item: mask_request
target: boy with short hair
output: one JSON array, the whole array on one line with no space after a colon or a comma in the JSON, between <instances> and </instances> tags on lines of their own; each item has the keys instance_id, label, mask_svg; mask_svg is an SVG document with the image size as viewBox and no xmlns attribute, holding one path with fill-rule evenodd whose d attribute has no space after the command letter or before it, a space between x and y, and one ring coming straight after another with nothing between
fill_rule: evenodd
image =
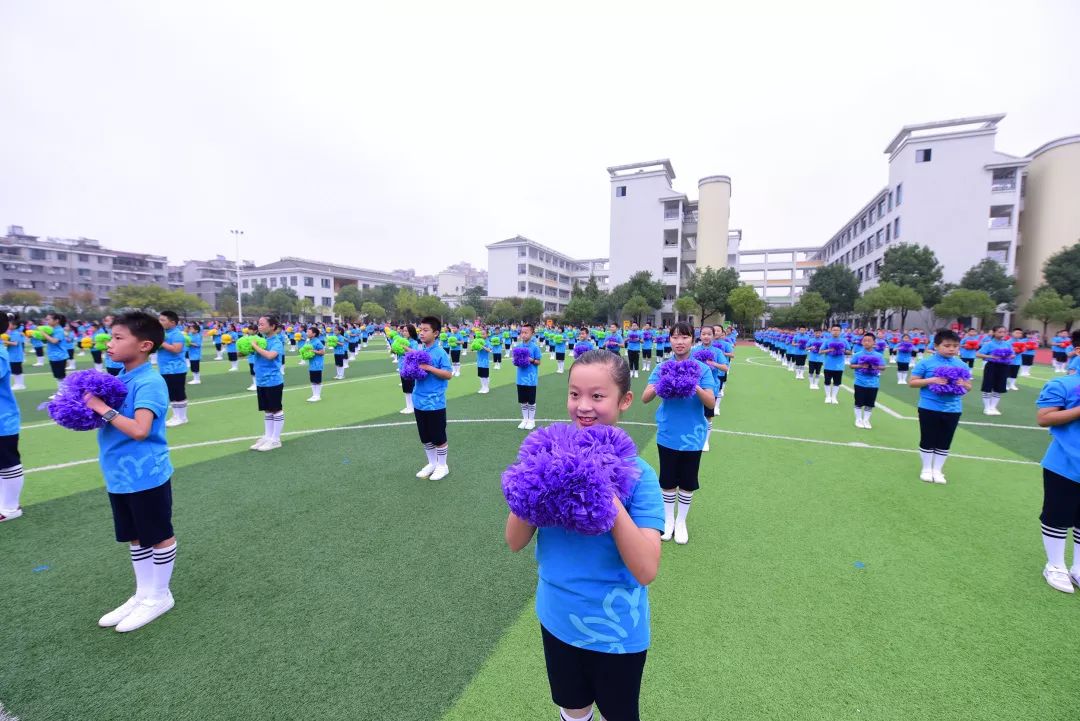
<instances>
[{"instance_id":1,"label":"boy with short hair","mask_svg":"<svg viewBox=\"0 0 1080 721\"><path fill-rule=\"evenodd\" d=\"M146 625L172 608L175 604L169 588L176 552L176 540L171 522L172 508L171 477L173 472L166 440L164 417L168 408L168 392L165 381L147 361L163 341L166 333L159 320L143 312L121 314L114 320L108 350L109 356L125 365L119 377L129 390L119 409L112 409L100 398L86 394L86 405L101 416L105 424L98 432L99 462L109 495L117 541L128 543L136 579L136 593L123 604L99 619L99 626L129 632Z\"/></svg>"},{"instance_id":2,"label":"boy with short hair","mask_svg":"<svg viewBox=\"0 0 1080 721\"><path fill-rule=\"evenodd\" d=\"M1047 563L1043 571L1044 578L1051 587L1066 593L1074 593L1073 585L1080 586L1080 490L1080 375L1070 375L1052 379L1045 384L1036 403L1038 425L1050 429L1051 441L1042 460L1044 493L1040 520ZM1072 527L1074 550L1072 568L1067 570L1065 560L1065 549L1069 527Z\"/></svg>"},{"instance_id":3,"label":"boy with short hair","mask_svg":"<svg viewBox=\"0 0 1080 721\"><path fill-rule=\"evenodd\" d=\"M163 310L159 315L159 320L164 332L164 337L157 352L157 364L158 370L165 382L168 392L168 396L172 409L172 417L164 423L168 427L174 427L188 423L186 387L187 365L185 358L185 336L178 326L178 315L172 310Z\"/></svg>"},{"instance_id":4,"label":"boy with short hair","mask_svg":"<svg viewBox=\"0 0 1080 721\"><path fill-rule=\"evenodd\" d=\"M920 480L930 483L945 484L946 480L943 471L962 412L962 393L936 393L928 386L949 384L946 379L936 375L941 367L965 368L967 364L958 356L962 340L955 332L946 329L937 332L933 339L935 353L919 361L911 371L911 377L907 382L910 387L920 389L918 412L920 431L919 451L922 462ZM959 380L955 383L963 389L971 390L971 380Z\"/></svg>"},{"instance_id":5,"label":"boy with short hair","mask_svg":"<svg viewBox=\"0 0 1080 721\"><path fill-rule=\"evenodd\" d=\"M420 364L420 368L427 371L427 376L416 380L413 392L414 414L421 442L424 447L428 462L416 475L417 478L429 478L433 480L440 480L449 474L446 408L446 389L449 380L453 375L452 365L449 356L438 344L441 321L433 316L426 316L421 320L417 329L422 349L428 353L431 359L431 364Z\"/></svg>"},{"instance_id":6,"label":"boy with short hair","mask_svg":"<svg viewBox=\"0 0 1080 721\"><path fill-rule=\"evenodd\" d=\"M21 420L20 411L15 399L11 382L11 368L7 349L4 344L0 344L0 522L12 520L20 517L23 513L19 500L24 481L24 474L18 447L20 424ZM14 318L6 313L0 313L0 333L7 332ZM18 344L23 342L22 332L18 332Z\"/></svg>"},{"instance_id":7,"label":"boy with short hair","mask_svg":"<svg viewBox=\"0 0 1080 721\"><path fill-rule=\"evenodd\" d=\"M522 323L519 330L519 346L528 349L530 361L526 367L516 367L516 380L518 401L521 408L522 420L517 429L531 430L535 428L535 419L537 396L538 374L538 367L542 358L542 353L539 347L533 340L534 326L530 323Z\"/></svg>"}]
</instances>

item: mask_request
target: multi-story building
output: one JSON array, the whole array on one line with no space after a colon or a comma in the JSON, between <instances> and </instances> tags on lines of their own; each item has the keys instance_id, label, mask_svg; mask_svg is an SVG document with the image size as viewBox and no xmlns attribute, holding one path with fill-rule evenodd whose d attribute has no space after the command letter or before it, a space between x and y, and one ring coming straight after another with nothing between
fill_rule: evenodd
<instances>
[{"instance_id":1,"label":"multi-story building","mask_svg":"<svg viewBox=\"0 0 1080 721\"><path fill-rule=\"evenodd\" d=\"M219 255L211 260L189 260L178 266L169 266L169 280L170 288L178 289L199 297L212 308L217 306L217 296L224 288L237 283L237 269L236 262ZM249 270L255 267L251 261L241 261L241 270Z\"/></svg>"},{"instance_id":2,"label":"multi-story building","mask_svg":"<svg viewBox=\"0 0 1080 721\"><path fill-rule=\"evenodd\" d=\"M344 286L353 285L363 290L378 286L392 284L424 294L426 285L413 279L404 279L397 272L389 273L349 266L293 257L286 257L267 265L240 269L241 292L249 292L257 285L263 285L272 290L278 288L292 288L300 298L307 298L317 307L332 308L337 294Z\"/></svg>"},{"instance_id":3,"label":"multi-story building","mask_svg":"<svg viewBox=\"0 0 1080 721\"><path fill-rule=\"evenodd\" d=\"M82 238L76 239L42 238L25 234L21 226L11 225L6 236L0 238L0 292L11 290L32 290L41 293L45 306L67 301L72 292L93 293L95 305L103 307L110 304L112 292L118 287L129 285L156 285L168 287L167 259L163 256L112 250L104 247L97 240Z\"/></svg>"},{"instance_id":4,"label":"multi-story building","mask_svg":"<svg viewBox=\"0 0 1080 721\"><path fill-rule=\"evenodd\" d=\"M606 258L576 260L577 269L571 275L572 279L579 285L583 286L587 284L591 277L595 279L598 287L602 292L610 290L610 260Z\"/></svg>"},{"instance_id":5,"label":"multi-story building","mask_svg":"<svg viewBox=\"0 0 1080 721\"><path fill-rule=\"evenodd\" d=\"M452 306L460 305L462 294L472 288L479 286L486 289L488 282L488 275L486 271L474 268L468 263L463 261L448 267L437 275L437 295L445 302Z\"/></svg>"},{"instance_id":6,"label":"multi-story building","mask_svg":"<svg viewBox=\"0 0 1080 721\"><path fill-rule=\"evenodd\" d=\"M761 297L771 305L778 306L789 306L796 302L805 290L814 269L822 266L823 262L815 258L820 249L815 247L786 247L755 250L738 250L738 269L740 281L753 287Z\"/></svg>"},{"instance_id":7,"label":"multi-story building","mask_svg":"<svg viewBox=\"0 0 1080 721\"><path fill-rule=\"evenodd\" d=\"M676 174L669 159L607 167L611 188L610 253L610 282L612 286L626 282L633 274L642 270L648 271L665 285L665 301L661 311L660 323L671 323L674 319L673 304L698 267L724 268L737 266L737 253L729 249L731 179L723 175L709 176L698 180L698 200L692 200L671 186Z\"/></svg>"},{"instance_id":8,"label":"multi-story building","mask_svg":"<svg viewBox=\"0 0 1080 721\"><path fill-rule=\"evenodd\" d=\"M575 284L587 282L591 270L606 266L606 259L577 260L520 235L488 245L488 296L494 298L519 297L537 299L544 303L544 313L553 315L561 313L569 302Z\"/></svg>"}]
</instances>

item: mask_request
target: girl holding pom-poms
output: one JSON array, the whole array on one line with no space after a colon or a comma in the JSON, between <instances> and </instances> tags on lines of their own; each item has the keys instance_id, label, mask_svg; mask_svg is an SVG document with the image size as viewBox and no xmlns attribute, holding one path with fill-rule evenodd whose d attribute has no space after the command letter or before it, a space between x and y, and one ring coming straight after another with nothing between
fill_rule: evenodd
<instances>
[{"instance_id":1,"label":"girl holding pom-poms","mask_svg":"<svg viewBox=\"0 0 1080 721\"><path fill-rule=\"evenodd\" d=\"M984 367L981 388L984 407L984 415L998 416L1002 414L997 408L1001 398L1007 391L1007 381L1014 354L1004 326L998 326L993 329L993 337L982 345L976 354L978 358L986 361Z\"/></svg>"},{"instance_id":2,"label":"girl holding pom-poms","mask_svg":"<svg viewBox=\"0 0 1080 721\"><path fill-rule=\"evenodd\" d=\"M919 452L922 461L921 480L941 484L946 482L943 470L962 411L962 397L972 387L970 371L965 362L958 357L962 341L955 332L945 329L937 332L933 339L935 352L918 362L912 370L908 386L921 389L918 406L920 430Z\"/></svg>"},{"instance_id":3,"label":"girl holding pom-poms","mask_svg":"<svg viewBox=\"0 0 1080 721\"><path fill-rule=\"evenodd\" d=\"M313 394L308 398L306 402L321 402L321 391L322 387L325 351L325 345L318 326L312 325L307 328L306 335L306 342L300 346L299 351L302 360L306 361L309 372L309 380Z\"/></svg>"},{"instance_id":4,"label":"girl holding pom-poms","mask_svg":"<svg viewBox=\"0 0 1080 721\"><path fill-rule=\"evenodd\" d=\"M906 385L908 381L908 376L912 359L914 347L909 334L905 333L900 338L893 351L895 361L897 365L897 383Z\"/></svg>"},{"instance_id":5,"label":"girl holding pom-poms","mask_svg":"<svg viewBox=\"0 0 1080 721\"><path fill-rule=\"evenodd\" d=\"M688 323L679 322L672 327L671 336L674 355L672 359L659 364L649 377L642 399L646 405L659 396L661 400L655 415L657 426L657 441L660 464L660 482L664 506L664 530L660 540L668 541L673 537L678 544L688 543L686 520L694 492L699 488L698 474L702 450L709 431L704 409L715 405L711 368L690 356L694 333ZM676 500L679 512L676 519Z\"/></svg>"},{"instance_id":6,"label":"girl holding pom-poms","mask_svg":"<svg viewBox=\"0 0 1080 721\"><path fill-rule=\"evenodd\" d=\"M862 350L854 355L851 360L851 367L855 372L854 385L855 427L868 430L872 428L870 420L880 385L880 373L885 364L884 356L876 350L876 336L868 331L862 338Z\"/></svg>"},{"instance_id":7,"label":"girl holding pom-poms","mask_svg":"<svg viewBox=\"0 0 1080 721\"><path fill-rule=\"evenodd\" d=\"M264 434L250 449L258 451L269 451L281 447L281 436L285 419L282 397L284 388L284 374L278 357L285 353L285 345L280 333L280 322L276 316L261 316L258 321L257 327L259 335L250 337L250 353L253 363L258 403L258 409L264 413Z\"/></svg>"},{"instance_id":8,"label":"girl holding pom-poms","mask_svg":"<svg viewBox=\"0 0 1080 721\"><path fill-rule=\"evenodd\" d=\"M540 528L511 511L504 530L509 549L517 553L535 536L538 571L536 611L540 624L551 696L563 719L592 719L594 702L603 716L613 721L638 720L641 678L650 641L650 617L647 587L657 575L660 557L660 532L663 528L661 495L655 471L638 457L631 441L614 426L633 401L627 362L604 349L581 355L570 368L567 407L573 428L554 426L537 431L533 436L558 429L608 442L592 444L576 464L566 464L572 477L551 481L562 486L548 490L566 497L566 505L554 523ZM616 470L629 492L592 498L592 507L585 508L567 488L587 490L610 480L597 466ZM516 464L503 475L503 487L507 495L536 456L528 456L529 436ZM615 519L604 533L592 528L580 532L566 528L577 514Z\"/></svg>"},{"instance_id":9,"label":"girl holding pom-poms","mask_svg":"<svg viewBox=\"0 0 1080 721\"><path fill-rule=\"evenodd\" d=\"M632 378L637 378L640 370L640 362L642 343L641 332L637 323L633 321L625 339L625 343L627 350L628 360Z\"/></svg>"},{"instance_id":10,"label":"girl holding pom-poms","mask_svg":"<svg viewBox=\"0 0 1080 721\"><path fill-rule=\"evenodd\" d=\"M485 337L478 333L471 342L470 346L477 356L477 374L480 383L479 394L488 394L490 391L490 368L492 348Z\"/></svg>"},{"instance_id":11,"label":"girl holding pom-poms","mask_svg":"<svg viewBox=\"0 0 1080 721\"><path fill-rule=\"evenodd\" d=\"M543 354L533 338L534 326L530 323L523 323L519 330L519 342L512 350L513 361L516 368L516 380L518 400L523 418L517 429L532 430L535 426L535 416L537 403L538 370Z\"/></svg>"},{"instance_id":12,"label":"girl holding pom-poms","mask_svg":"<svg viewBox=\"0 0 1080 721\"><path fill-rule=\"evenodd\" d=\"M845 367L845 358L850 352L850 345L843 339L840 326L835 325L830 328L830 334L826 337L822 346L825 396L825 403L838 405L838 396Z\"/></svg>"},{"instance_id":13,"label":"girl holding pom-poms","mask_svg":"<svg viewBox=\"0 0 1080 721\"><path fill-rule=\"evenodd\" d=\"M239 328L234 324L225 328L220 338L225 350L226 356L231 365L227 372L238 372L238 351L237 342L240 335Z\"/></svg>"},{"instance_id":14,"label":"girl holding pom-poms","mask_svg":"<svg viewBox=\"0 0 1080 721\"><path fill-rule=\"evenodd\" d=\"M701 327L699 333L700 343L692 348L691 352L694 358L703 362L711 370L711 381L709 388L713 391L715 399L714 405L704 405L703 414L707 421L708 431L705 436L702 448L704 452L709 452L709 437L711 433L713 418L718 407L728 366L728 361L722 350L714 344L714 332L712 326L706 325Z\"/></svg>"},{"instance_id":15,"label":"girl holding pom-poms","mask_svg":"<svg viewBox=\"0 0 1080 721\"><path fill-rule=\"evenodd\" d=\"M203 345L202 333L198 323L192 322L187 324L187 336L185 340L187 344L187 353L192 375L192 380L187 383L190 385L200 385L201 381L200 377L201 371L201 356Z\"/></svg>"},{"instance_id":16,"label":"girl holding pom-poms","mask_svg":"<svg viewBox=\"0 0 1080 721\"><path fill-rule=\"evenodd\" d=\"M46 345L46 355L54 378L58 387L66 376L68 357L64 345L64 327L67 322L66 317L60 314L52 313L46 316L44 324L38 327L40 338Z\"/></svg>"},{"instance_id":17,"label":"girl holding pom-poms","mask_svg":"<svg viewBox=\"0 0 1080 721\"><path fill-rule=\"evenodd\" d=\"M11 385L11 390L25 390L25 382L23 378L23 366L25 358L24 353L25 335L23 329L15 323L13 318L3 312L1 320L7 319L8 325L5 338L0 338L0 346L7 351L10 365Z\"/></svg>"},{"instance_id":18,"label":"girl holding pom-poms","mask_svg":"<svg viewBox=\"0 0 1080 721\"><path fill-rule=\"evenodd\" d=\"M0 312L0 333L7 333L9 337L0 346L0 522L13 520L21 516L20 497L24 481L24 474L18 447L20 427L20 411L12 391L19 386L13 386L11 380L13 362L9 360L8 349L12 347L12 339L16 338L21 352L23 340L22 332L10 327L14 318L5 312ZM19 357L20 377L21 373L22 356L20 351Z\"/></svg>"},{"instance_id":19,"label":"girl holding pom-poms","mask_svg":"<svg viewBox=\"0 0 1080 721\"><path fill-rule=\"evenodd\" d=\"M421 349L421 345L416 327L411 324L401 326L398 335L393 341L391 349L395 359L399 358L397 354L403 355L409 351ZM413 396L416 380L410 377L401 376L401 385L404 396L405 406L399 413L404 414L414 414Z\"/></svg>"},{"instance_id":20,"label":"girl holding pom-poms","mask_svg":"<svg viewBox=\"0 0 1080 721\"><path fill-rule=\"evenodd\" d=\"M1022 357L1027 348L1027 342L1022 328L1014 328L1011 333L1011 337L1008 339L1014 355L1008 369L1008 375L1005 388L1009 391L1018 391L1019 389L1017 382L1022 365Z\"/></svg>"}]
</instances>

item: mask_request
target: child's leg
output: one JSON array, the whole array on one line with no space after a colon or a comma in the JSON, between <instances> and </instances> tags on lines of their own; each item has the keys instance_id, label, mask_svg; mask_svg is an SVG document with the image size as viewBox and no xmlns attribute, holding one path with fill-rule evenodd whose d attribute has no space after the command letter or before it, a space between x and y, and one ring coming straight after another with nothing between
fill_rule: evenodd
<instances>
[{"instance_id":1,"label":"child's leg","mask_svg":"<svg viewBox=\"0 0 1080 721\"><path fill-rule=\"evenodd\" d=\"M920 408L918 410L920 433L919 451L922 464L921 475L926 476L932 473L937 440L935 431L936 421L936 414L932 411Z\"/></svg>"},{"instance_id":2,"label":"child's leg","mask_svg":"<svg viewBox=\"0 0 1080 721\"><path fill-rule=\"evenodd\" d=\"M938 482L943 482L943 467L948 457L954 435L958 425L961 413L945 413L937 412L935 435L933 448L934 456L933 471Z\"/></svg>"},{"instance_id":3,"label":"child's leg","mask_svg":"<svg viewBox=\"0 0 1080 721\"><path fill-rule=\"evenodd\" d=\"M20 461L0 470L0 517L16 517L20 508L20 497L24 482L24 471ZM16 445L18 436L8 436L4 438L5 442L13 438ZM11 455L5 452L5 456Z\"/></svg>"}]
</instances>

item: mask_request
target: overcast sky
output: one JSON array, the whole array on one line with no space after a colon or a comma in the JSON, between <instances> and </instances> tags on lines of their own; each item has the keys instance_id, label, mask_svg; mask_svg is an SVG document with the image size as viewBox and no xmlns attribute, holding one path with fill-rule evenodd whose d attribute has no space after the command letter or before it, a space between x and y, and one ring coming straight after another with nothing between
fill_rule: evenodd
<instances>
[{"instance_id":1,"label":"overcast sky","mask_svg":"<svg viewBox=\"0 0 1080 721\"><path fill-rule=\"evenodd\" d=\"M733 181L732 226L744 229L744 247L821 244L888 179L884 147L903 124L1005 111L997 149L1020 156L1054 137L1080 132L1080 2L1069 0L830 2L530 2L493 2L400 3L400 12L358 2L4 0L0 9L0 225L21 224L30 235L96 238L117 249L165 253L172 262L234 253L229 228L245 229L242 256L263 264L291 254L385 270L404 267L431 274L460 259L485 268L487 244L519 233L579 258L608 255L609 165L669 157L677 173L675 187L696 198L698 177L727 173Z\"/></svg>"}]
</instances>

